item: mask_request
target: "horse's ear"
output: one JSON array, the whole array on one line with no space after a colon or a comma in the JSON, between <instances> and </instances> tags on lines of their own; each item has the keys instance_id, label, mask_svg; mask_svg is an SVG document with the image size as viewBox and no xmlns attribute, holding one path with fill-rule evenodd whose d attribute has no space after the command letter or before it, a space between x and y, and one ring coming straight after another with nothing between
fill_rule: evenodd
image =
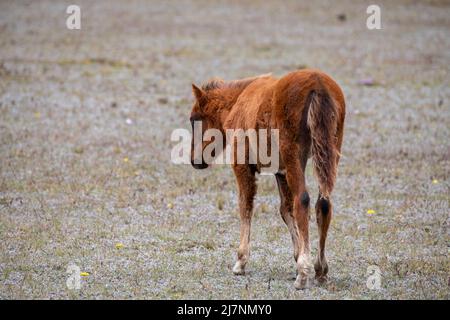
<instances>
[{"instance_id":1,"label":"horse's ear","mask_svg":"<svg viewBox=\"0 0 450 320\"><path fill-rule=\"evenodd\" d=\"M193 93L197 100L198 101L200 102L203 98L205 96L205 92L194 84L192 84L192 89Z\"/></svg>"}]
</instances>

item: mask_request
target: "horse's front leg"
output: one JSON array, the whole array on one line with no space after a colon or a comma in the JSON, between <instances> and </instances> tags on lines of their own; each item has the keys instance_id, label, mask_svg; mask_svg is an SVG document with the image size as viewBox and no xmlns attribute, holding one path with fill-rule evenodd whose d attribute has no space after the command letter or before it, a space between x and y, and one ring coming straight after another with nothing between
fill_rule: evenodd
<instances>
[{"instance_id":1,"label":"horse's front leg","mask_svg":"<svg viewBox=\"0 0 450 320\"><path fill-rule=\"evenodd\" d=\"M239 199L240 223L240 243L237 260L233 268L233 273L237 275L241 275L245 273L245 267L248 261L249 255L250 254L249 249L251 222L253 211L253 202L256 191L256 183L255 172L247 165L234 165L233 169L236 177L239 190Z\"/></svg>"}]
</instances>

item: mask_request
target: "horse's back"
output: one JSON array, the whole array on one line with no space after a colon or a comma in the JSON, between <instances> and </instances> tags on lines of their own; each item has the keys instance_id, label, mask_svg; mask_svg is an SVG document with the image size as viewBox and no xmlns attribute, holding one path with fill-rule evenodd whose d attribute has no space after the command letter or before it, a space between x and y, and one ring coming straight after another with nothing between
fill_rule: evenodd
<instances>
[{"instance_id":1,"label":"horse's back","mask_svg":"<svg viewBox=\"0 0 450 320\"><path fill-rule=\"evenodd\" d=\"M345 105L343 93L338 84L329 76L320 70L312 69L305 69L292 72L278 79L268 76L257 79L247 86L240 95L237 100L230 113L226 122L226 127L236 129L280 128L286 123L300 120L306 105L309 94L313 91L326 90L336 103L339 110L342 114L345 113Z\"/></svg>"},{"instance_id":2,"label":"horse's back","mask_svg":"<svg viewBox=\"0 0 450 320\"><path fill-rule=\"evenodd\" d=\"M246 89L240 94L229 115L226 123L226 127L232 129L255 129L263 127L267 127L269 123L272 106L273 89L278 79L271 77L265 77L256 80L246 87ZM265 117L264 114L268 114Z\"/></svg>"}]
</instances>

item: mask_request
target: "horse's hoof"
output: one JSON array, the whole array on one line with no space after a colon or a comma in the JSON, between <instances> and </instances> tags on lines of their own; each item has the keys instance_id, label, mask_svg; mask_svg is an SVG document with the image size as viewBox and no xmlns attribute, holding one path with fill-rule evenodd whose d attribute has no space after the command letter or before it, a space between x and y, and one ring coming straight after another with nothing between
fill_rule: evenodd
<instances>
[{"instance_id":1,"label":"horse's hoof","mask_svg":"<svg viewBox=\"0 0 450 320\"><path fill-rule=\"evenodd\" d=\"M315 279L319 282L317 283L322 283L326 282L327 278L328 270L328 265L326 261L325 261L321 263L318 261L316 261L315 265L314 263L315 275Z\"/></svg>"},{"instance_id":2,"label":"horse's hoof","mask_svg":"<svg viewBox=\"0 0 450 320\"><path fill-rule=\"evenodd\" d=\"M316 278L316 280L319 285L323 285L327 283L328 279L327 275L316 275L315 280Z\"/></svg>"},{"instance_id":3,"label":"horse's hoof","mask_svg":"<svg viewBox=\"0 0 450 320\"><path fill-rule=\"evenodd\" d=\"M245 269L241 264L238 260L232 270L234 275L244 275L245 273Z\"/></svg>"},{"instance_id":4,"label":"horse's hoof","mask_svg":"<svg viewBox=\"0 0 450 320\"><path fill-rule=\"evenodd\" d=\"M302 276L298 275L296 281L295 279L294 285L297 290L303 290L309 288L310 284L309 278L306 276Z\"/></svg>"}]
</instances>

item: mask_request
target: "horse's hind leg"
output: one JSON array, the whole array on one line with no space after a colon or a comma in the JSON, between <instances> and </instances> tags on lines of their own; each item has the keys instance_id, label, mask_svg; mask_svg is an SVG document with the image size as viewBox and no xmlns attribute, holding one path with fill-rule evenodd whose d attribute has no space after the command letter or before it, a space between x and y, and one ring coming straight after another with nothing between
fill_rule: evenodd
<instances>
[{"instance_id":1,"label":"horse's hind leg","mask_svg":"<svg viewBox=\"0 0 450 320\"><path fill-rule=\"evenodd\" d=\"M237 275L241 275L245 273L245 267L248 261L249 255L250 253L249 248L250 236L251 222L253 210L253 202L256 191L256 184L255 171L254 173L249 165L235 165L233 169L236 177L239 190L239 195L240 227L240 245L238 251L238 258L233 268L233 273Z\"/></svg>"},{"instance_id":2,"label":"horse's hind leg","mask_svg":"<svg viewBox=\"0 0 450 320\"><path fill-rule=\"evenodd\" d=\"M321 195L319 189L319 194L318 199L315 206L316 216L319 234L319 247L318 256L316 261L314 265L315 271L315 276L319 283L323 283L327 280L328 268L327 261L325 255L325 247L328 229L331 221L333 208L331 202L330 197L326 198ZM342 144L343 135L342 128L342 123L341 127L338 132L337 137L337 148L338 152L336 160L336 166L338 165L340 158L340 152Z\"/></svg>"},{"instance_id":3,"label":"horse's hind leg","mask_svg":"<svg viewBox=\"0 0 450 320\"><path fill-rule=\"evenodd\" d=\"M281 144L281 155L285 164L286 170L286 177L288 184L293 196L293 209L296 229L298 236L298 251L297 266L298 274L294 285L298 289L302 289L308 286L309 276L313 268L310 256L309 229L309 196L306 189L304 171L304 157L299 157L300 152L298 144Z\"/></svg>"},{"instance_id":4,"label":"horse's hind leg","mask_svg":"<svg viewBox=\"0 0 450 320\"><path fill-rule=\"evenodd\" d=\"M294 258L296 262L298 258L298 233L295 224L293 213L293 199L292 194L288 186L285 175L277 173L275 176L277 181L278 188L280 196L280 213L284 222L285 222L291 235L292 240L294 249Z\"/></svg>"},{"instance_id":5,"label":"horse's hind leg","mask_svg":"<svg viewBox=\"0 0 450 320\"><path fill-rule=\"evenodd\" d=\"M318 256L314 266L316 275L316 279L320 282L325 282L327 278L328 266L325 255L325 245L326 241L327 233L330 223L332 215L332 205L329 199L323 198L319 193L319 197L317 201L315 206L317 223L319 232L319 247Z\"/></svg>"}]
</instances>

